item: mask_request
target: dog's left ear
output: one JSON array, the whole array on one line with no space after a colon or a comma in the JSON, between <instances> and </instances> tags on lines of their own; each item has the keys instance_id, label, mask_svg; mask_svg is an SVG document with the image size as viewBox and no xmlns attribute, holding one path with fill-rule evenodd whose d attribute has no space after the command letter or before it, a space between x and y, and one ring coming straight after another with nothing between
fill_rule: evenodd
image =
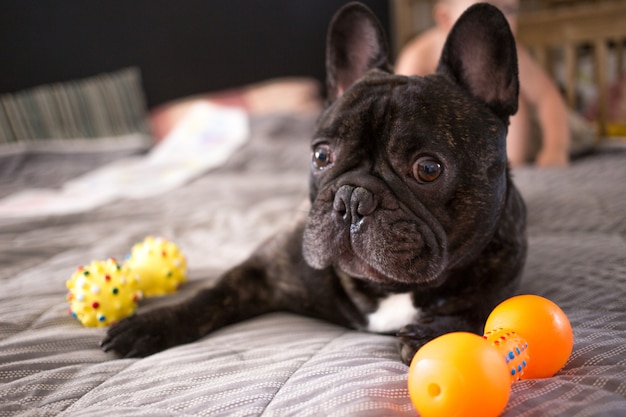
<instances>
[{"instance_id":1,"label":"dog's left ear","mask_svg":"<svg viewBox=\"0 0 626 417\"><path fill-rule=\"evenodd\" d=\"M327 87L329 100L333 101L339 97L354 83L370 69L377 68L390 71L386 41L384 33L378 20L370 9L359 3L349 3L340 9L335 15L331 21L327 37L326 53Z\"/></svg>"},{"instance_id":2,"label":"dog's left ear","mask_svg":"<svg viewBox=\"0 0 626 417\"><path fill-rule=\"evenodd\" d=\"M449 34L444 47L437 71L450 77L467 90L475 97L484 102L499 117L507 124L510 116L516 113L518 106L519 83L516 47L514 37L504 16L496 7L485 3L474 5L467 9L457 21Z\"/></svg>"}]
</instances>

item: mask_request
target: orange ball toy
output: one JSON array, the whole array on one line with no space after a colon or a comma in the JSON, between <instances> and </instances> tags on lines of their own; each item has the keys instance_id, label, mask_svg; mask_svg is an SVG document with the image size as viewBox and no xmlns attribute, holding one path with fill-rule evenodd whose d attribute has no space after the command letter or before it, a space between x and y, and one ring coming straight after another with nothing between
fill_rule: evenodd
<instances>
[{"instance_id":1,"label":"orange ball toy","mask_svg":"<svg viewBox=\"0 0 626 417\"><path fill-rule=\"evenodd\" d=\"M408 380L409 394L414 405L422 417L442 416L469 417L486 417L499 415L507 404L511 388L506 364L498 350L494 348L481 337L475 334L463 332L445 334L423 346L416 354L411 363Z\"/></svg>"},{"instance_id":2,"label":"orange ball toy","mask_svg":"<svg viewBox=\"0 0 626 417\"><path fill-rule=\"evenodd\" d=\"M524 295L508 299L494 309L486 322L486 334L482 337L471 333L457 332L441 336L424 345L413 358L408 375L408 389L412 402L422 417L445 417L449 416L464 417L496 417L503 411L508 401L511 385L516 380L551 376L561 369L569 357L573 346L573 335L570 323L563 311L554 303L542 297L531 295Z\"/></svg>"}]
</instances>

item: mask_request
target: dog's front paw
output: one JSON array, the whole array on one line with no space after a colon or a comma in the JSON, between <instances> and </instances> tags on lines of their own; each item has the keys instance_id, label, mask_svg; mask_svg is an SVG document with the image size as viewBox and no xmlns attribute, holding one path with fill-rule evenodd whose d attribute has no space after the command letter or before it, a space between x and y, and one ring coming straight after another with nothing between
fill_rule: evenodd
<instances>
[{"instance_id":1,"label":"dog's front paw","mask_svg":"<svg viewBox=\"0 0 626 417\"><path fill-rule=\"evenodd\" d=\"M458 316L431 316L422 318L416 323L409 324L400 330L397 334L398 348L403 362L409 364L417 351L424 345L433 339L447 333L461 331L476 333L480 332L480 325L471 320L466 317Z\"/></svg>"},{"instance_id":2,"label":"dog's front paw","mask_svg":"<svg viewBox=\"0 0 626 417\"><path fill-rule=\"evenodd\" d=\"M432 327L429 327L427 322L410 324L398 331L397 336L398 349L402 360L405 364L410 364L411 361L416 352L425 344L439 335Z\"/></svg>"},{"instance_id":3,"label":"dog's front paw","mask_svg":"<svg viewBox=\"0 0 626 417\"><path fill-rule=\"evenodd\" d=\"M105 338L101 341L100 346L105 352L112 351L116 352L120 356L125 358L136 357L144 357L158 352L169 347L168 338L168 328L160 319L161 315L156 312L146 314L131 316L110 327Z\"/></svg>"}]
</instances>

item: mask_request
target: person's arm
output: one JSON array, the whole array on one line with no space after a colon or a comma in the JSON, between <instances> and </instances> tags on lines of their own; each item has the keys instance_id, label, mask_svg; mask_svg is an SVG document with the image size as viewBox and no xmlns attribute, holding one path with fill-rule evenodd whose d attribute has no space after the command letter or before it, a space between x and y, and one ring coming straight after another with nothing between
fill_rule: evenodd
<instances>
[{"instance_id":1,"label":"person's arm","mask_svg":"<svg viewBox=\"0 0 626 417\"><path fill-rule=\"evenodd\" d=\"M422 76L434 73L436 69L441 51L443 47L442 34L439 33L440 29L436 28L431 28L408 43L401 51L395 65L395 73L399 75L405 75L409 76L416 75ZM445 40L445 33L443 36Z\"/></svg>"},{"instance_id":2,"label":"person's arm","mask_svg":"<svg viewBox=\"0 0 626 417\"><path fill-rule=\"evenodd\" d=\"M525 98L532 107L536 108L538 120L542 131L542 142L540 151L536 159L536 164L540 166L565 166L569 163L570 133L567 107L555 83L532 58L524 48L518 46L518 56L521 96Z\"/></svg>"}]
</instances>

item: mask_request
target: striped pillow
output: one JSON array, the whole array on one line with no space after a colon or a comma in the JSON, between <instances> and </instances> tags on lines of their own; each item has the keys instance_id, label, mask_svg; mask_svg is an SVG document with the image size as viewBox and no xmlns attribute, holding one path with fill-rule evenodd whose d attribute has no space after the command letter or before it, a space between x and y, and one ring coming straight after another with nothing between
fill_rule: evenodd
<instances>
[{"instance_id":1,"label":"striped pillow","mask_svg":"<svg viewBox=\"0 0 626 417\"><path fill-rule=\"evenodd\" d=\"M149 132L146 103L141 84L140 70L134 67L79 80L41 86L14 93L0 95L0 144L46 139L94 138L117 136L137 132L145 133Z\"/></svg>"}]
</instances>

